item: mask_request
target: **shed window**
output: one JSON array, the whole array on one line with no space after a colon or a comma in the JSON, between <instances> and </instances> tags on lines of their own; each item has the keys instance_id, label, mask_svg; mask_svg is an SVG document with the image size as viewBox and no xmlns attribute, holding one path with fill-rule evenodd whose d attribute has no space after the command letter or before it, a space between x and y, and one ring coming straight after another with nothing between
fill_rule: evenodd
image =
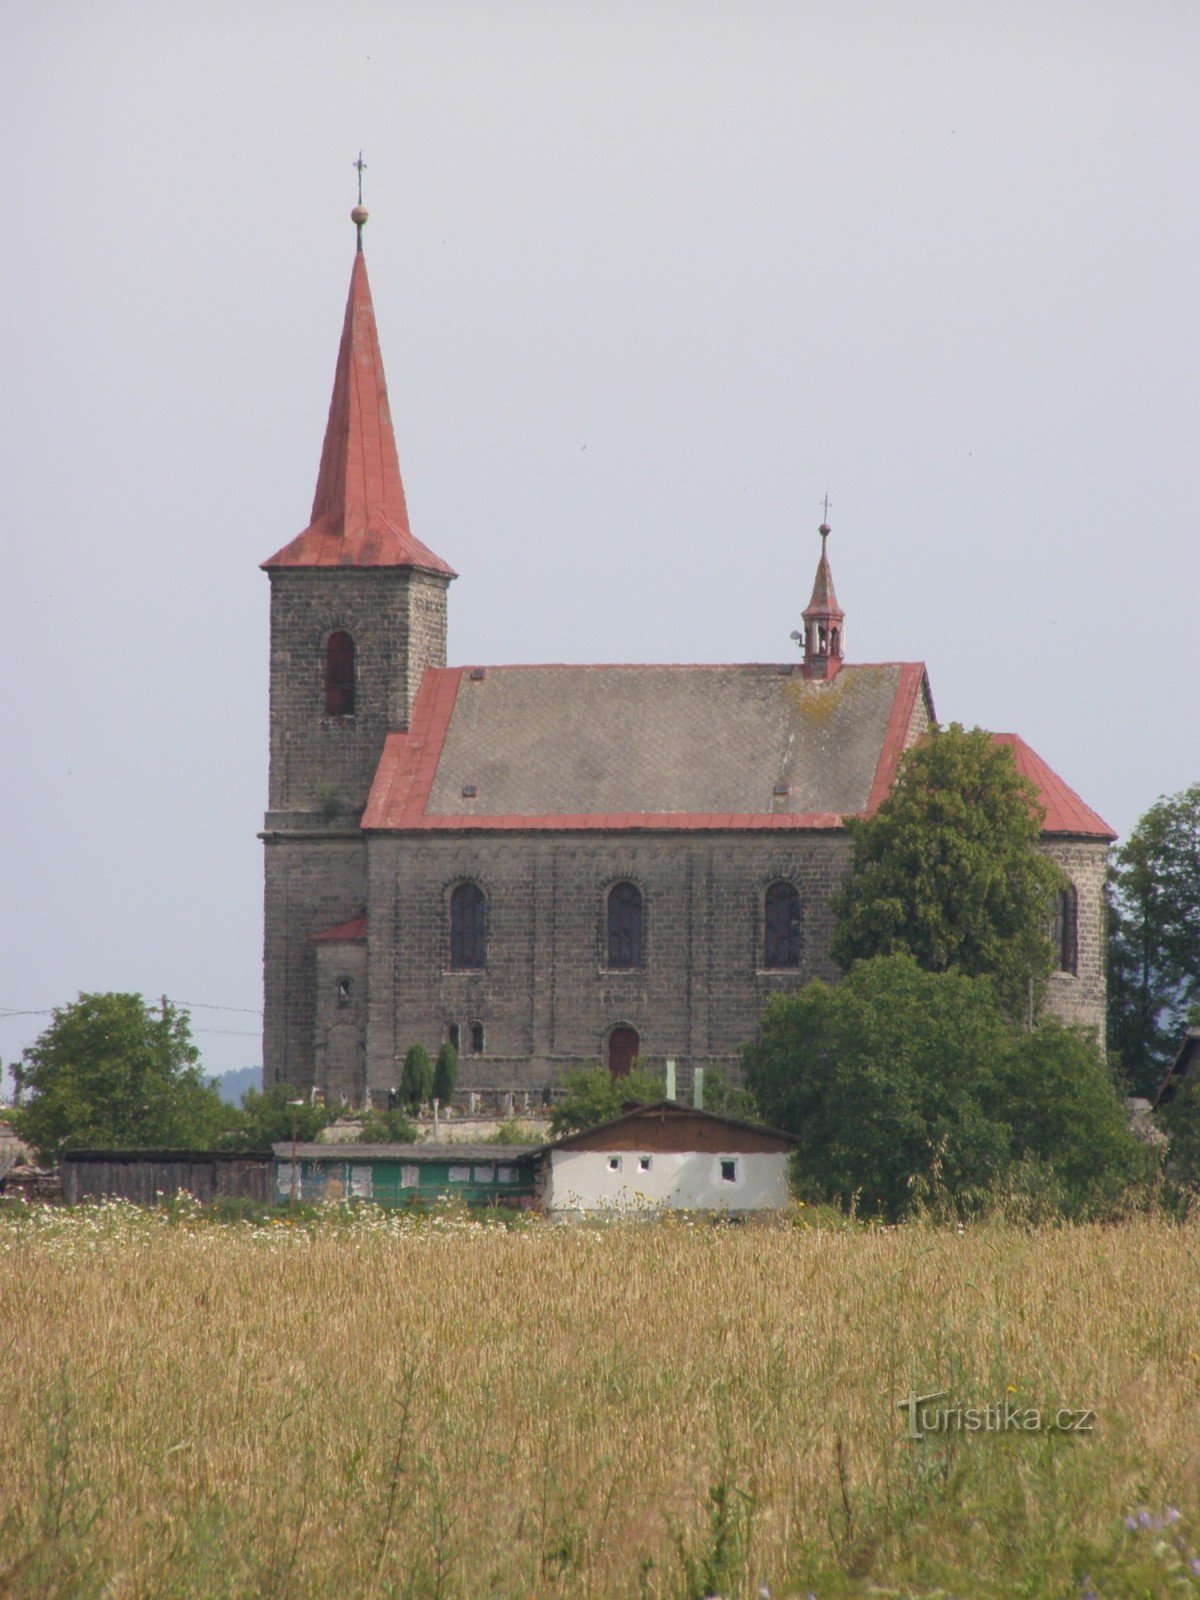
<instances>
[{"instance_id":1,"label":"shed window","mask_svg":"<svg viewBox=\"0 0 1200 1600\"><path fill-rule=\"evenodd\" d=\"M1056 894L1052 940L1057 970L1073 974L1077 972L1077 890L1072 883Z\"/></svg>"},{"instance_id":2,"label":"shed window","mask_svg":"<svg viewBox=\"0 0 1200 1600\"><path fill-rule=\"evenodd\" d=\"M643 936L643 896L635 884L626 881L617 884L611 889L608 898L607 936L608 946L608 968L613 969L628 969L642 967L644 963Z\"/></svg>"},{"instance_id":3,"label":"shed window","mask_svg":"<svg viewBox=\"0 0 1200 1600\"><path fill-rule=\"evenodd\" d=\"M722 1158L720 1162L720 1174L722 1182L735 1182L737 1177L736 1166L736 1160L731 1158Z\"/></svg>"},{"instance_id":4,"label":"shed window","mask_svg":"<svg viewBox=\"0 0 1200 1600\"><path fill-rule=\"evenodd\" d=\"M325 708L327 716L340 717L352 716L355 711L355 648L351 635L339 629L329 635L326 648L325 685Z\"/></svg>"},{"instance_id":5,"label":"shed window","mask_svg":"<svg viewBox=\"0 0 1200 1600\"><path fill-rule=\"evenodd\" d=\"M791 968L799 966L799 949L800 901L798 891L792 883L781 880L769 885L765 896L764 967L771 969Z\"/></svg>"},{"instance_id":6,"label":"shed window","mask_svg":"<svg viewBox=\"0 0 1200 1600\"><path fill-rule=\"evenodd\" d=\"M453 1165L448 1168L448 1181L452 1183L470 1183L471 1169L469 1165Z\"/></svg>"},{"instance_id":7,"label":"shed window","mask_svg":"<svg viewBox=\"0 0 1200 1600\"><path fill-rule=\"evenodd\" d=\"M477 884L469 882L458 885L453 891L450 900L450 968L460 970L481 969L486 966L487 906L486 896Z\"/></svg>"}]
</instances>

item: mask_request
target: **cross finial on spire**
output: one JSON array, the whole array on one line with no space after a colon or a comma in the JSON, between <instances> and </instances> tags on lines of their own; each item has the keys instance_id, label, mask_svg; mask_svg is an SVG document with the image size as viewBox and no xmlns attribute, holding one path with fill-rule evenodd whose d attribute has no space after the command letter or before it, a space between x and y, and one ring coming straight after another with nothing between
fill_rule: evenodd
<instances>
[{"instance_id":1,"label":"cross finial on spire","mask_svg":"<svg viewBox=\"0 0 1200 1600\"><path fill-rule=\"evenodd\" d=\"M828 523L828 514L831 502L827 493L824 498L823 507L823 520L819 530L822 538L824 548L824 542L831 530Z\"/></svg>"},{"instance_id":2,"label":"cross finial on spire","mask_svg":"<svg viewBox=\"0 0 1200 1600\"><path fill-rule=\"evenodd\" d=\"M358 173L358 204L352 209L351 218L357 228L357 252L362 253L362 229L368 219L369 214L362 204L362 175L367 165L364 161L360 150L357 160L353 163Z\"/></svg>"}]
</instances>

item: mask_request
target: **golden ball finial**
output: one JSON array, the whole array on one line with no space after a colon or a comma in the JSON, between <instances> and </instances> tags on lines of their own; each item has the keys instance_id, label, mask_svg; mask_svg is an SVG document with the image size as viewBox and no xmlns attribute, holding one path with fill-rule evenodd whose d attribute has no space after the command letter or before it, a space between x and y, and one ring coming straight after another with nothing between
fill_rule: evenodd
<instances>
[{"instance_id":1,"label":"golden ball finial","mask_svg":"<svg viewBox=\"0 0 1200 1600\"><path fill-rule=\"evenodd\" d=\"M354 207L350 214L351 219L357 227L361 229L368 219L370 213L360 204Z\"/></svg>"}]
</instances>

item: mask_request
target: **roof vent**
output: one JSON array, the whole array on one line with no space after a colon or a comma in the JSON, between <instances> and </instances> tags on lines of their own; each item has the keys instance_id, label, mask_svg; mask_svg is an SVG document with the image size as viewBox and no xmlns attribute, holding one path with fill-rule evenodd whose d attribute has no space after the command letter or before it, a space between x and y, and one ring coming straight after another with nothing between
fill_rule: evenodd
<instances>
[{"instance_id":1,"label":"roof vent","mask_svg":"<svg viewBox=\"0 0 1200 1600\"><path fill-rule=\"evenodd\" d=\"M486 668L480 667L476 667L471 669L469 676L471 681L483 681L486 676Z\"/></svg>"},{"instance_id":2,"label":"roof vent","mask_svg":"<svg viewBox=\"0 0 1200 1600\"><path fill-rule=\"evenodd\" d=\"M463 798L476 798L479 792L478 785L473 783L464 785L461 792Z\"/></svg>"},{"instance_id":3,"label":"roof vent","mask_svg":"<svg viewBox=\"0 0 1200 1600\"><path fill-rule=\"evenodd\" d=\"M773 793L775 797L787 797L789 793L789 786L785 783L778 783L774 785Z\"/></svg>"}]
</instances>

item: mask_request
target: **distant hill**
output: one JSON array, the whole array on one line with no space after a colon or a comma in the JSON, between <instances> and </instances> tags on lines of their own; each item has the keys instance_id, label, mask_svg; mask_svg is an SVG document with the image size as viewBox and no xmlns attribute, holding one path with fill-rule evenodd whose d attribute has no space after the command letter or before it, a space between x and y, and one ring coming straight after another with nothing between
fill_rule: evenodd
<instances>
[{"instance_id":1,"label":"distant hill","mask_svg":"<svg viewBox=\"0 0 1200 1600\"><path fill-rule=\"evenodd\" d=\"M251 1088L262 1090L262 1069L258 1065L235 1070L226 1073L215 1079L221 1099L230 1104L240 1104L241 1098L246 1090Z\"/></svg>"}]
</instances>

